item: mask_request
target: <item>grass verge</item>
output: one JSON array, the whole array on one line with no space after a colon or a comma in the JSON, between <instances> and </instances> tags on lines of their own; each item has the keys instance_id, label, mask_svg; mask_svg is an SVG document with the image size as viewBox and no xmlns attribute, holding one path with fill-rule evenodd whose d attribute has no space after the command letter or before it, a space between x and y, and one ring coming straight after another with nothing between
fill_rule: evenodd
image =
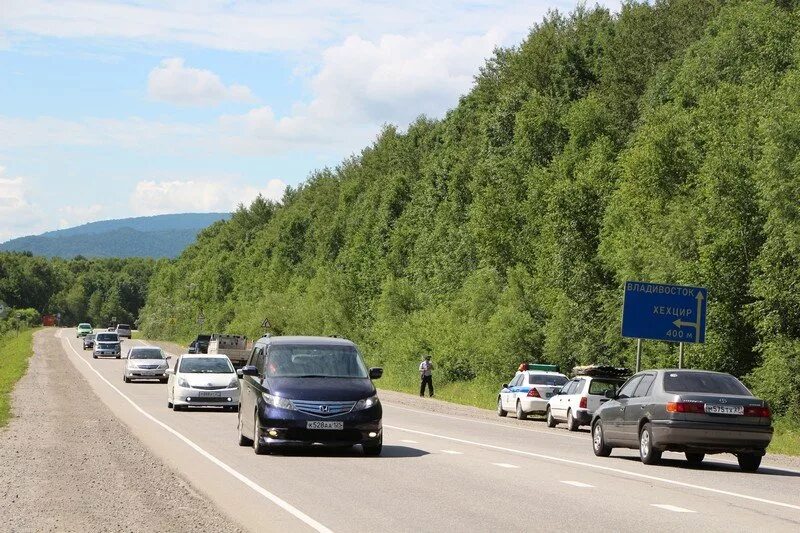
<instances>
[{"instance_id":1,"label":"grass verge","mask_svg":"<svg viewBox=\"0 0 800 533\"><path fill-rule=\"evenodd\" d=\"M775 419L774 426L775 433L767 452L772 453L790 455L800 455L800 420L788 416Z\"/></svg>"},{"instance_id":2,"label":"grass verge","mask_svg":"<svg viewBox=\"0 0 800 533\"><path fill-rule=\"evenodd\" d=\"M10 333L0 338L0 427L4 427L11 417L10 395L16 382L25 374L28 366L28 361L33 352L32 340L34 329L20 331L18 335Z\"/></svg>"}]
</instances>

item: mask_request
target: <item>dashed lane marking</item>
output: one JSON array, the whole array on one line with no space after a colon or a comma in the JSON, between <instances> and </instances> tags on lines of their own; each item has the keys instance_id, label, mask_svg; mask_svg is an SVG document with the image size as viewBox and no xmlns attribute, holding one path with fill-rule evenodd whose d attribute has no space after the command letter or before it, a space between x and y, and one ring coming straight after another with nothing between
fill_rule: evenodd
<instances>
[{"instance_id":1,"label":"dashed lane marking","mask_svg":"<svg viewBox=\"0 0 800 533\"><path fill-rule=\"evenodd\" d=\"M580 488L594 488L594 486L592 485L577 481L569 481L563 480L565 481L560 481L561 483Z\"/></svg>"},{"instance_id":2,"label":"dashed lane marking","mask_svg":"<svg viewBox=\"0 0 800 533\"><path fill-rule=\"evenodd\" d=\"M504 463L490 463L492 464L499 467L512 469L515 468L520 468L517 466L512 464Z\"/></svg>"},{"instance_id":3,"label":"dashed lane marking","mask_svg":"<svg viewBox=\"0 0 800 533\"><path fill-rule=\"evenodd\" d=\"M651 504L651 506L669 511L679 513L696 513L696 511L684 508L666 504Z\"/></svg>"},{"instance_id":4,"label":"dashed lane marking","mask_svg":"<svg viewBox=\"0 0 800 533\"><path fill-rule=\"evenodd\" d=\"M439 450L443 453L453 455L463 455L463 452L451 450Z\"/></svg>"}]
</instances>

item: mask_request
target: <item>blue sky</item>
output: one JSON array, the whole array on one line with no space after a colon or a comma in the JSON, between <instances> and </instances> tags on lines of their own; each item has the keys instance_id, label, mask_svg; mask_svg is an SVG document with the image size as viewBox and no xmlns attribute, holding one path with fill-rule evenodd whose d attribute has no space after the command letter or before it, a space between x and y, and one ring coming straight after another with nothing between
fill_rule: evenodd
<instances>
[{"instance_id":1,"label":"blue sky","mask_svg":"<svg viewBox=\"0 0 800 533\"><path fill-rule=\"evenodd\" d=\"M316 168L335 164L370 143L385 122L404 126L421 113L439 117L470 89L472 77L495 46L516 45L549 9L573 10L575 1L368 2L358 0L274 2L199 0L104 2L93 0L5 0L0 25L0 205L0 241L95 220L164 213L230 210L260 193L277 200L286 185L298 185ZM600 2L616 10L619 1Z\"/></svg>"}]
</instances>

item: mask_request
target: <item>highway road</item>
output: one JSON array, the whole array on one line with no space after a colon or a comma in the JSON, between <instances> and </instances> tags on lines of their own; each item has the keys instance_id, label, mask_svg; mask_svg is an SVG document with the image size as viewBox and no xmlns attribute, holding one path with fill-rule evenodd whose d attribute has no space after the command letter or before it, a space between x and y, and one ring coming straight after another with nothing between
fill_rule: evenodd
<instances>
[{"instance_id":1,"label":"highway road","mask_svg":"<svg viewBox=\"0 0 800 533\"><path fill-rule=\"evenodd\" d=\"M610 458L594 457L588 432L570 433L562 429L548 429L543 422L491 418L471 408L449 407L446 414L423 402L394 393L383 393L385 437L382 457L364 458L359 451L334 452L317 449L260 456L237 444L237 415L213 410L173 411L166 406L166 386L156 382L122 383L122 359L92 359L71 330L59 330L64 354L85 377L90 387L136 437L246 529L254 531L485 531L508 530L549 531L562 528L599 531L800 531L800 471L763 465L758 474L741 474L733 456L711 456L701 468L689 468L680 454L666 454L663 466L644 466L634 450L615 450ZM144 341L125 341L123 351Z\"/></svg>"}]
</instances>

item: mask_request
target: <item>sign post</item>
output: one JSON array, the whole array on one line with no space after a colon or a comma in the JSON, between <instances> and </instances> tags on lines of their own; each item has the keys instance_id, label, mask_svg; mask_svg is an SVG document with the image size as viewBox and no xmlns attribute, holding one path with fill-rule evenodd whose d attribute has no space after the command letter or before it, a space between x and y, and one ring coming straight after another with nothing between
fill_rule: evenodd
<instances>
[{"instance_id":1,"label":"sign post","mask_svg":"<svg viewBox=\"0 0 800 533\"><path fill-rule=\"evenodd\" d=\"M679 369L683 366L684 343L704 343L706 327L707 289L700 287L660 284L630 281L625 283L624 292L622 324L622 337L637 339L637 373L640 369L641 357L641 340L645 339L679 343Z\"/></svg>"}]
</instances>

